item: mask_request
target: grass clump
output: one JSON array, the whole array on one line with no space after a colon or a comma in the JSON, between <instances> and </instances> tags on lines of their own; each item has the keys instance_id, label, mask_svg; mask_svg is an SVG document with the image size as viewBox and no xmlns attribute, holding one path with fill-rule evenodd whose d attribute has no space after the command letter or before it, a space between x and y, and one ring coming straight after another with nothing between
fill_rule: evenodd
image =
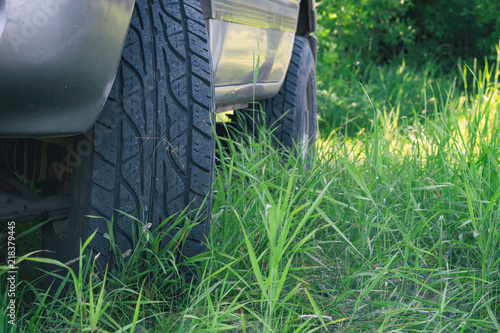
<instances>
[{"instance_id":1,"label":"grass clump","mask_svg":"<svg viewBox=\"0 0 500 333\"><path fill-rule=\"evenodd\" d=\"M423 80L415 87L409 83L400 87L390 80L398 92L390 103L376 92L390 75L372 77L363 84L358 102L369 106L369 125L354 136L344 130L334 131L318 140L309 165L292 154L285 157L272 143L272 135L261 128L257 138L244 134L219 141L211 232L207 240L208 251L182 264L176 263L175 252L182 239L171 240L169 245L160 250L164 234L149 230L145 220L139 240L119 274L96 272L90 256L82 259L82 275L74 277L60 273L69 290L66 296L48 294L35 282L18 281L18 331L66 332L70 331L111 332L410 332L499 332L500 304L500 105L497 64L481 71L461 67L458 79L445 82ZM184 264L190 267L198 262L199 277L196 284L184 282L181 276ZM424 97L421 104L407 103L407 95L417 93ZM188 233L189 227L180 216L172 226ZM409 71L408 82L414 82L416 72Z\"/></svg>"}]
</instances>

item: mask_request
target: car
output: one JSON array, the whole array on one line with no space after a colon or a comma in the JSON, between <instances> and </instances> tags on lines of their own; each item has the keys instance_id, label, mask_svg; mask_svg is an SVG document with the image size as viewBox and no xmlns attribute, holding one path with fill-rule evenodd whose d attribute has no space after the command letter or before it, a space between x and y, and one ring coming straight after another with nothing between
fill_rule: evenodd
<instances>
[{"instance_id":1,"label":"car","mask_svg":"<svg viewBox=\"0 0 500 333\"><path fill-rule=\"evenodd\" d=\"M77 257L80 242L96 232L90 246L103 262L111 262L115 254L130 251L140 226L130 215L154 228L183 212L196 224L185 237L181 255L190 257L204 251L205 237L209 231L214 175L215 142L213 126L217 112L243 109L254 101L260 102L276 141L289 148L301 142L306 152L316 137L316 38L312 35L316 26L315 0L36 0L0 0L0 217L3 221L42 218L51 220L43 228L43 248L54 250L54 257L64 262ZM23 183L20 176L36 182L36 192ZM112 251L106 234L111 231L117 248Z\"/></svg>"}]
</instances>

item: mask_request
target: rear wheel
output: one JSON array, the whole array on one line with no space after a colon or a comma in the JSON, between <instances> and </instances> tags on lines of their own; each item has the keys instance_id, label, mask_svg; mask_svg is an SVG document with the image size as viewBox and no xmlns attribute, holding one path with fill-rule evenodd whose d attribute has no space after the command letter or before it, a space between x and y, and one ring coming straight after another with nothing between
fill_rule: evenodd
<instances>
[{"instance_id":1,"label":"rear wheel","mask_svg":"<svg viewBox=\"0 0 500 333\"><path fill-rule=\"evenodd\" d=\"M266 115L266 123L272 132L277 143L289 149L292 149L298 146L303 157L308 160L311 147L315 140L317 132L317 111L316 88L316 62L309 41L307 37L296 36L292 55L288 70L283 84L279 92L275 97L261 102Z\"/></svg>"},{"instance_id":2,"label":"rear wheel","mask_svg":"<svg viewBox=\"0 0 500 333\"><path fill-rule=\"evenodd\" d=\"M184 239L183 255L192 256L204 251L203 241L209 229L214 161L214 141L212 129L214 102L214 88L209 57L208 39L199 0L187 0L165 3L155 1L137 0L115 81L103 110L93 130L77 139L74 151L78 156L72 176L71 204L67 230L64 239L52 235L44 238L48 248L56 249L56 259L67 260L77 257L79 241L98 231L90 246L94 253L99 252L101 264L113 257L109 242L104 236L108 229L107 221L113 220L113 231L116 244L123 254L131 248L139 226L119 211L125 212L151 224L151 230L168 217L183 211L187 206L189 211L201 208L198 223ZM91 218L87 216L99 216L103 219Z\"/></svg>"}]
</instances>

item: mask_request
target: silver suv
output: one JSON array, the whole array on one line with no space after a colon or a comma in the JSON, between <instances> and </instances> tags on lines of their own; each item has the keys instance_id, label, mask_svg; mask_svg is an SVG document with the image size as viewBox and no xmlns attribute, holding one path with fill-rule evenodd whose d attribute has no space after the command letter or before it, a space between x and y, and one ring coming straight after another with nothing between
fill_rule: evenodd
<instances>
[{"instance_id":1,"label":"silver suv","mask_svg":"<svg viewBox=\"0 0 500 333\"><path fill-rule=\"evenodd\" d=\"M26 0L0 0L0 156L0 219L19 220L40 217L52 219L43 228L44 247L53 249L60 260L72 259L77 255L79 240L98 230L91 246L105 261L113 256L105 234L112 225L115 242L122 253L130 249L139 226L120 211L148 222L155 228L168 218L188 209L198 223L185 238L183 254L190 257L204 250L203 241L209 227L214 164L214 116L217 112L242 109L254 100L259 101L265 111L267 124L273 124L275 139L286 147L302 141L305 152L316 136L316 96L315 63L316 41L310 34L315 30L316 17L314 0ZM38 192L34 193L19 180L20 175L37 183Z\"/></svg>"}]
</instances>

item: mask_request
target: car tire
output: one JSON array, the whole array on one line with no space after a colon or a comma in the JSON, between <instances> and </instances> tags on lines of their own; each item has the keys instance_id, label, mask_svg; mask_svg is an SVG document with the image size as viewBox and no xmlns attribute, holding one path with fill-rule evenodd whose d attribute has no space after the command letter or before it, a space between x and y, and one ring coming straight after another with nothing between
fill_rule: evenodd
<instances>
[{"instance_id":1,"label":"car tire","mask_svg":"<svg viewBox=\"0 0 500 333\"><path fill-rule=\"evenodd\" d=\"M99 263L110 263L118 253L112 253L107 237L108 225L112 220L114 242L122 254L132 249L139 225L120 211L135 216L146 224L150 222L152 231L167 218L187 210L192 212L191 217L197 216L196 224L185 238L182 255L189 257L205 251L204 241L209 229L211 209L215 146L212 124L214 120L214 83L210 60L208 38L199 0L182 0L165 3L159 1L137 0L114 83L104 107L93 130L75 139L75 166L72 176L71 204L66 235L54 243L54 237L45 237L45 244L56 251L55 258L65 261L78 257L79 244L97 232L89 246L94 254L100 253Z\"/></svg>"},{"instance_id":2,"label":"car tire","mask_svg":"<svg viewBox=\"0 0 500 333\"><path fill-rule=\"evenodd\" d=\"M287 73L282 86L277 95L270 99L261 101L266 117L266 123L272 134L277 144L291 150L295 149L299 145L299 152L306 161L310 161L310 149L315 140L317 132L317 108L316 85L316 61L308 37L296 36L295 38L293 50Z\"/></svg>"}]
</instances>

